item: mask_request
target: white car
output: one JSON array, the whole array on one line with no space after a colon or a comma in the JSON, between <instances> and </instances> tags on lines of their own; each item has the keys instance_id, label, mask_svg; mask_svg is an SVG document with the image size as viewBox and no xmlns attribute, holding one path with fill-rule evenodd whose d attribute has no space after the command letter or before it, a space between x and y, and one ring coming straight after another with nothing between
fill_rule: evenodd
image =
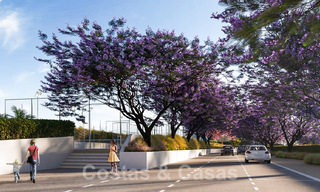
<instances>
[{"instance_id":1,"label":"white car","mask_svg":"<svg viewBox=\"0 0 320 192\"><path fill-rule=\"evenodd\" d=\"M251 160L254 160L263 161L267 163L271 163L271 154L268 150L264 145L250 145L246 148L245 155L245 163L248 163L250 159Z\"/></svg>"}]
</instances>

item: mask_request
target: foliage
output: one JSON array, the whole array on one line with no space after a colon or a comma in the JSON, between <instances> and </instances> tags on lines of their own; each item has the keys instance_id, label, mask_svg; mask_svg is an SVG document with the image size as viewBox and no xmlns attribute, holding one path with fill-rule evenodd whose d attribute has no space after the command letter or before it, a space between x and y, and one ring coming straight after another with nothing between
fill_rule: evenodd
<instances>
[{"instance_id":1,"label":"foliage","mask_svg":"<svg viewBox=\"0 0 320 192\"><path fill-rule=\"evenodd\" d=\"M188 146L186 142L185 143L185 138L184 138L179 135L175 135L174 141L175 139L177 146L177 150L183 150L188 149Z\"/></svg>"},{"instance_id":2,"label":"foliage","mask_svg":"<svg viewBox=\"0 0 320 192\"><path fill-rule=\"evenodd\" d=\"M53 59L37 59L49 64L51 69L42 85L42 91L49 94L49 101L45 105L50 109L56 111L62 111L62 115L76 115L81 119L79 111L93 99L120 111L122 115L136 123L137 128L147 143L151 147L151 132L157 124L162 124L164 119L170 126L172 139L180 126L184 126L188 135L188 141L194 133L208 143L209 139L206 130L212 129L216 126L225 127L230 123L233 116L232 110L235 105L232 99L232 90L218 79L219 75L223 72L217 61L216 46L208 40L201 46L199 39L188 40L183 34L177 35L172 31L161 30L155 31L147 29L145 34L140 34L134 29L121 29L125 23L125 19L115 19L110 22L110 28L105 31L96 23L90 24L89 19L85 19L76 29L69 26L65 29L58 29L62 35L73 35L79 37L79 42L75 43L69 41L61 42L55 34L51 42L47 40L47 36L41 32L38 33L44 45L38 48ZM156 115L152 118L145 114L149 112Z\"/></svg>"},{"instance_id":3,"label":"foliage","mask_svg":"<svg viewBox=\"0 0 320 192\"><path fill-rule=\"evenodd\" d=\"M75 126L74 122L67 120L52 120L34 119L36 120L32 120L38 125L36 125L36 129L34 133L33 132L32 137L36 138L55 137L73 136L74 134L74 130Z\"/></svg>"},{"instance_id":4,"label":"foliage","mask_svg":"<svg viewBox=\"0 0 320 192\"><path fill-rule=\"evenodd\" d=\"M0 118L0 135L1 140L18 139L32 138L32 137L36 131L37 127L37 125L35 121L27 119L16 119Z\"/></svg>"},{"instance_id":5,"label":"foliage","mask_svg":"<svg viewBox=\"0 0 320 192\"><path fill-rule=\"evenodd\" d=\"M304 162L308 164L316 165L320 165L320 153L310 153L306 155L304 159Z\"/></svg>"},{"instance_id":6,"label":"foliage","mask_svg":"<svg viewBox=\"0 0 320 192\"><path fill-rule=\"evenodd\" d=\"M315 153L320 153L320 145L294 145L292 151L294 152L298 152ZM287 149L287 146L275 146L272 151L285 151L286 153Z\"/></svg>"},{"instance_id":7,"label":"foliage","mask_svg":"<svg viewBox=\"0 0 320 192\"><path fill-rule=\"evenodd\" d=\"M14 116L8 116L10 117L18 119L33 119L36 117L28 114L27 115L27 111L26 110L17 108L16 106L12 106L11 109L14 114Z\"/></svg>"},{"instance_id":8,"label":"foliage","mask_svg":"<svg viewBox=\"0 0 320 192\"><path fill-rule=\"evenodd\" d=\"M204 149L211 148L203 141L197 141L196 139L192 138L189 142L184 138L178 135L177 134L173 140L171 136L156 135L152 135L151 139L152 143L152 147L148 147L146 143L140 138L138 138L133 141L129 143L125 150L125 151L129 152L142 151L158 151L177 150L200 149Z\"/></svg>"},{"instance_id":9,"label":"foliage","mask_svg":"<svg viewBox=\"0 0 320 192\"><path fill-rule=\"evenodd\" d=\"M106 132L102 130L103 131L95 130L91 130L92 138L99 139L113 139L112 135L114 134L111 132ZM79 128L75 128L75 140L84 140L84 137L86 140L89 139L89 129L85 129L82 127L77 127ZM128 135L122 134L122 138L124 138Z\"/></svg>"},{"instance_id":10,"label":"foliage","mask_svg":"<svg viewBox=\"0 0 320 192\"><path fill-rule=\"evenodd\" d=\"M306 152L287 152L281 151L277 151L272 153L274 155L278 158L283 158L296 159L303 160L307 154Z\"/></svg>"},{"instance_id":11,"label":"foliage","mask_svg":"<svg viewBox=\"0 0 320 192\"><path fill-rule=\"evenodd\" d=\"M56 137L73 136L74 132L74 128L75 126L73 122L69 121L46 120L23 119L17 118L10 119L6 118L0 118L0 132L1 140L17 139L34 138Z\"/></svg>"}]
</instances>

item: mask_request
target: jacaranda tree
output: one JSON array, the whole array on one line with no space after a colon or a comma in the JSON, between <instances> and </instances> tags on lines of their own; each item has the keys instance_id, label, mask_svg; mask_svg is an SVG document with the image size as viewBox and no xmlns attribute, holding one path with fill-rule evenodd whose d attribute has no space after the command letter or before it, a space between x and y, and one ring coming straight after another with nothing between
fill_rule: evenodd
<instances>
[{"instance_id":1,"label":"jacaranda tree","mask_svg":"<svg viewBox=\"0 0 320 192\"><path fill-rule=\"evenodd\" d=\"M118 110L127 118L134 121L139 131L149 146L151 145L151 132L165 112L173 106L175 102L180 102L193 95L193 91L201 81L205 81L212 73L214 69L213 53L208 57L205 46L199 46L199 40L188 41L183 35L177 35L173 32L147 29L145 34L140 34L134 29L121 29L125 23L124 19L113 20L109 23L112 28L105 30L96 23L90 24L89 20L85 19L80 26L74 28L69 26L65 29L58 29L63 35L76 36L73 40L79 40L75 43L70 41L61 42L55 34L52 41L47 40L47 35L39 32L43 45L38 48L50 58L37 60L50 64L51 70L46 76L42 86L42 91L50 94L46 106L52 110L59 111L61 115L74 115L79 116L77 110L81 110L88 102L96 100L110 107ZM153 112L156 116L149 117L145 112Z\"/></svg>"}]
</instances>

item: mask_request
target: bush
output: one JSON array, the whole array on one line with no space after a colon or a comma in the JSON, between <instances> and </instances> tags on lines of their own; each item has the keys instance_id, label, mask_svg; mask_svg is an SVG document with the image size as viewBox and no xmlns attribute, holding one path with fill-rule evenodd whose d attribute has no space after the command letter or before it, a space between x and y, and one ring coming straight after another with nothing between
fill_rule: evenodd
<instances>
[{"instance_id":1,"label":"bush","mask_svg":"<svg viewBox=\"0 0 320 192\"><path fill-rule=\"evenodd\" d=\"M149 147L148 146L144 140L140 138L138 138L129 143L125 150L125 151L129 152L134 151L143 151L141 152L151 151L151 148Z\"/></svg>"},{"instance_id":2,"label":"bush","mask_svg":"<svg viewBox=\"0 0 320 192\"><path fill-rule=\"evenodd\" d=\"M184 138L178 135L175 136L175 139L172 139L171 136L156 135L152 135L151 138L151 146L153 147L148 147L146 143L144 142L142 138L136 139L128 144L128 145L125 150L125 151L129 152L134 151L160 151L175 150L196 149L202 149L211 148L206 145L204 141L199 141L193 138L189 142Z\"/></svg>"},{"instance_id":3,"label":"bush","mask_svg":"<svg viewBox=\"0 0 320 192\"><path fill-rule=\"evenodd\" d=\"M184 138L179 135L175 135L175 139L177 146L177 147L179 150L183 150L188 149L188 145L185 138Z\"/></svg>"},{"instance_id":4,"label":"bush","mask_svg":"<svg viewBox=\"0 0 320 192\"><path fill-rule=\"evenodd\" d=\"M30 119L0 118L0 139L3 140L16 139L35 138L56 137L73 136L74 132L75 124L71 121L46 120Z\"/></svg>"},{"instance_id":5,"label":"bush","mask_svg":"<svg viewBox=\"0 0 320 192\"><path fill-rule=\"evenodd\" d=\"M293 147L292 152L298 152L315 153L320 153L320 145L296 145L294 146ZM273 151L287 151L287 146L275 146L273 149Z\"/></svg>"},{"instance_id":6,"label":"bush","mask_svg":"<svg viewBox=\"0 0 320 192\"><path fill-rule=\"evenodd\" d=\"M151 150L156 151L164 151L168 150L168 148L166 144L165 139L163 135L152 135L151 138Z\"/></svg>"},{"instance_id":7,"label":"bush","mask_svg":"<svg viewBox=\"0 0 320 192\"><path fill-rule=\"evenodd\" d=\"M306 155L304 159L304 162L307 164L320 165L320 153L310 153Z\"/></svg>"},{"instance_id":8,"label":"bush","mask_svg":"<svg viewBox=\"0 0 320 192\"><path fill-rule=\"evenodd\" d=\"M272 152L274 153L272 154L278 158L283 158L294 159L303 160L307 154L308 153L300 152L289 152L279 151L275 151L277 152Z\"/></svg>"}]
</instances>

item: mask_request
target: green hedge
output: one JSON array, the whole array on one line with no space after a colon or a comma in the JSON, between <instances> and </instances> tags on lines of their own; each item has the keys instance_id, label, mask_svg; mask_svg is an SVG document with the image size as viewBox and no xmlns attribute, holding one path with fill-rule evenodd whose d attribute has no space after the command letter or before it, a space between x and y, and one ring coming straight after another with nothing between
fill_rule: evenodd
<instances>
[{"instance_id":1,"label":"green hedge","mask_svg":"<svg viewBox=\"0 0 320 192\"><path fill-rule=\"evenodd\" d=\"M303 161L307 164L317 165L320 165L320 153L315 153L297 152L292 152L276 151L277 152L272 152L272 155L277 157L278 158L283 158L294 159L305 160Z\"/></svg>"},{"instance_id":2,"label":"green hedge","mask_svg":"<svg viewBox=\"0 0 320 192\"><path fill-rule=\"evenodd\" d=\"M320 153L320 145L295 145L297 146L293 146L292 152L299 152L316 153ZM276 151L287 151L287 146L275 146L273 149L274 153Z\"/></svg>"},{"instance_id":3,"label":"green hedge","mask_svg":"<svg viewBox=\"0 0 320 192\"><path fill-rule=\"evenodd\" d=\"M0 118L0 140L18 139L33 138L57 137L73 136L74 132L75 124L71 121L47 120L21 119L9 118Z\"/></svg>"},{"instance_id":4,"label":"green hedge","mask_svg":"<svg viewBox=\"0 0 320 192\"><path fill-rule=\"evenodd\" d=\"M37 124L36 129L34 133L31 137L34 138L56 137L72 136L74 135L75 123L71 121L67 120L44 120L40 119L42 120L34 120L36 123Z\"/></svg>"},{"instance_id":5,"label":"green hedge","mask_svg":"<svg viewBox=\"0 0 320 192\"><path fill-rule=\"evenodd\" d=\"M1 140L18 139L30 138L30 134L31 136L35 132L37 124L36 125L35 121L26 119L14 119L0 118L0 138Z\"/></svg>"}]
</instances>

